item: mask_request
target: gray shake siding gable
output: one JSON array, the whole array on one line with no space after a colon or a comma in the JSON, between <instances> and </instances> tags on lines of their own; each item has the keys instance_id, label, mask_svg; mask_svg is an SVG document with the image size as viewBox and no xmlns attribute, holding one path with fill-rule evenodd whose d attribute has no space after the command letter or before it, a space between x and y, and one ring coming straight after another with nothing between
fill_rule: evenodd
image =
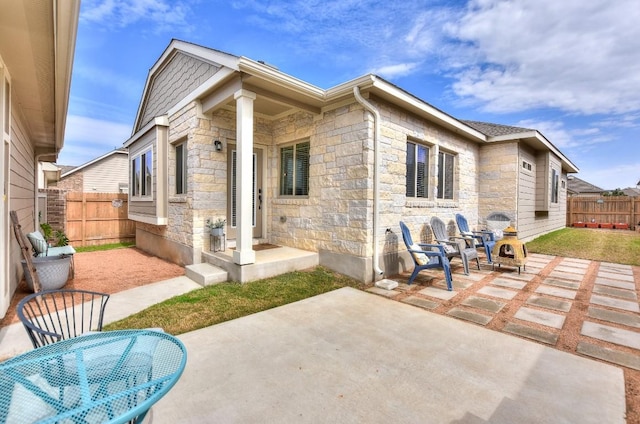
<instances>
[{"instance_id":1,"label":"gray shake siding gable","mask_svg":"<svg viewBox=\"0 0 640 424\"><path fill-rule=\"evenodd\" d=\"M129 202L138 226L138 246L182 264L201 262L201 253L210 250L206 219L227 218L227 234L239 234L240 228L229 228L231 196L244 190L241 181L233 187L230 156L249 140L261 160L254 172L259 173L261 215L259 241L320 253L320 263L364 281L372 281L375 249L388 275L402 271L397 258L405 251L399 239L398 221L405 220L421 241L431 237L426 224L432 215L442 218L453 230L455 213L464 213L474 228L481 226L485 216L494 211L506 211L527 237L542 227L546 232L565 225L558 219L564 212L563 197L543 214L535 208L536 196L545 198L550 186L539 187L540 155L548 154L548 165L558 170L563 178L577 169L539 133L534 130L475 123L473 127L444 113L377 77L370 75L323 91L258 62L174 40L150 72L136 120L136 129L127 144L131 156L152 144L154 148L154 200ZM304 195L280 196L283 167L282 148L309 142L308 170L309 188ZM407 142L427 148L430 164L426 181L429 187L427 198L406 197ZM175 194L175 146L182 143L187 146L187 193ZM451 173L446 182L451 189L451 199L437 196L438 157L447 156ZM379 123L353 95L354 86L379 113ZM379 220L374 227L375 186L376 168L379 176L378 197ZM524 158L534 165L533 171L523 172L519 164ZM233 260L243 260L239 252L247 248L240 245ZM379 164L374 163L376 144L380 150ZM216 151L214 141L220 141L223 151ZM231 238L232 245L243 241Z\"/></svg>"}]
</instances>

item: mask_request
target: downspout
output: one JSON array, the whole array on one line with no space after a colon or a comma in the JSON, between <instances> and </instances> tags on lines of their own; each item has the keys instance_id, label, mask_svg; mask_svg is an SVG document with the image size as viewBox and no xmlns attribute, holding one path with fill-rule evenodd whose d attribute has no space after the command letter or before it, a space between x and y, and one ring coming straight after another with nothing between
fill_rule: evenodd
<instances>
[{"instance_id":1,"label":"downspout","mask_svg":"<svg viewBox=\"0 0 640 424\"><path fill-rule=\"evenodd\" d=\"M374 272L378 275L383 275L383 271L379 265L379 239L378 235L379 209L379 146L380 124L380 115L377 109L361 96L360 90L358 86L354 86L353 92L356 99L363 107L373 115L374 119L374 176L373 199L373 237L374 241L373 264Z\"/></svg>"}]
</instances>

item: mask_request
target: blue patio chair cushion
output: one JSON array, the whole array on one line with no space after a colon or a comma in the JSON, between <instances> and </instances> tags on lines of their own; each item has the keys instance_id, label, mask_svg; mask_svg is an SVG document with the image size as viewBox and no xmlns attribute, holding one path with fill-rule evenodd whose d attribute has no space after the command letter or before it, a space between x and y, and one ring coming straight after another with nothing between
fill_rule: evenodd
<instances>
[{"instance_id":1,"label":"blue patio chair cushion","mask_svg":"<svg viewBox=\"0 0 640 424\"><path fill-rule=\"evenodd\" d=\"M39 231L35 231L26 235L32 245L35 252L36 252L36 256L43 254L46 256L47 248L48 246L46 241L43 236Z\"/></svg>"}]
</instances>

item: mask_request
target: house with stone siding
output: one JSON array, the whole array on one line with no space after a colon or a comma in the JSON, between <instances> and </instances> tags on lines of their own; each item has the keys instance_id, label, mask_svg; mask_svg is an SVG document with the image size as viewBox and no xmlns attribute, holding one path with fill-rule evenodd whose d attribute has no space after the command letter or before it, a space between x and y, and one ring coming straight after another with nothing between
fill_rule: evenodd
<instances>
[{"instance_id":1,"label":"house with stone siding","mask_svg":"<svg viewBox=\"0 0 640 424\"><path fill-rule=\"evenodd\" d=\"M231 279L243 281L270 273L243 274L242 270L267 268L268 255L257 247L264 244L281 246L281 265L293 260L297 252L309 252L318 264L366 282L400 273L410 266L399 230L399 220L407 222L417 238L429 239L428 220L435 215L446 221L455 232L454 215L462 212L474 228L481 228L488 213L499 211L508 214L525 240L565 226L567 174L579 171L573 163L537 130L465 121L453 117L376 75L366 75L325 90L282 72L269 64L174 39L149 71L130 139L124 143L129 152L129 218L137 222L136 239L139 248L183 265L210 263L228 270ZM206 220L226 219L226 251L213 252ZM284 272L286 266L272 266L272 273Z\"/></svg>"}]
</instances>

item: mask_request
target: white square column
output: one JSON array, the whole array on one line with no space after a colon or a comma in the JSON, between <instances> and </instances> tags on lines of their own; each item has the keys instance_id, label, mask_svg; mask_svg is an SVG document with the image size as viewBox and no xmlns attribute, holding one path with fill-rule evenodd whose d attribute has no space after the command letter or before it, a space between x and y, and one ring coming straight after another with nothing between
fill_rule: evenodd
<instances>
[{"instance_id":1,"label":"white square column","mask_svg":"<svg viewBox=\"0 0 640 424\"><path fill-rule=\"evenodd\" d=\"M241 89L234 93L237 111L236 118L237 137L236 158L237 174L236 178L237 190L236 197L237 210L236 249L233 253L233 262L239 265L255 263L255 252L252 247L253 243L253 139L254 127L253 123L254 115L253 107L256 94L247 90Z\"/></svg>"}]
</instances>

